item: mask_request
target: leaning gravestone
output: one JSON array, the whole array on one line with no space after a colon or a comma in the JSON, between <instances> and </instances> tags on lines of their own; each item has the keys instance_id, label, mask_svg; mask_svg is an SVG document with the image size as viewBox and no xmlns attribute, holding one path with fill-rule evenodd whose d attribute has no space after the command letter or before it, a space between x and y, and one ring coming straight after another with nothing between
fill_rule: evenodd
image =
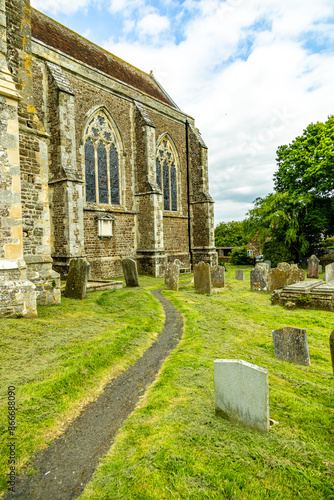
<instances>
[{"instance_id":1,"label":"leaning gravestone","mask_svg":"<svg viewBox=\"0 0 334 500\"><path fill-rule=\"evenodd\" d=\"M178 291L179 283L179 274L180 266L176 263L175 262L172 264L167 264L165 272L165 289L167 290L171 290Z\"/></svg>"},{"instance_id":2,"label":"leaning gravestone","mask_svg":"<svg viewBox=\"0 0 334 500\"><path fill-rule=\"evenodd\" d=\"M286 285L286 273L285 269L276 267L278 268L273 268L269 270L268 275L268 290L271 294L274 290L281 288Z\"/></svg>"},{"instance_id":3,"label":"leaning gravestone","mask_svg":"<svg viewBox=\"0 0 334 500\"><path fill-rule=\"evenodd\" d=\"M308 267L307 278L316 279L320 278L319 277L319 262L318 258L314 255L313 255L307 260L308 264Z\"/></svg>"},{"instance_id":4,"label":"leaning gravestone","mask_svg":"<svg viewBox=\"0 0 334 500\"><path fill-rule=\"evenodd\" d=\"M132 287L139 286L139 282L137 268L136 263L133 259L129 258L125 258L127 259L122 259L122 266L124 277L126 282L126 286Z\"/></svg>"},{"instance_id":5,"label":"leaning gravestone","mask_svg":"<svg viewBox=\"0 0 334 500\"><path fill-rule=\"evenodd\" d=\"M251 282L251 291L268 292L268 276L269 268L268 264L261 263L257 263L259 264L256 264L255 268L251 270L250 276Z\"/></svg>"},{"instance_id":6,"label":"leaning gravestone","mask_svg":"<svg viewBox=\"0 0 334 500\"><path fill-rule=\"evenodd\" d=\"M330 341L330 347L331 357L332 363L333 373L334 375L334 330L333 330L330 336L329 343Z\"/></svg>"},{"instance_id":7,"label":"leaning gravestone","mask_svg":"<svg viewBox=\"0 0 334 500\"><path fill-rule=\"evenodd\" d=\"M78 258L76 259L72 259L70 263L69 270L64 293L64 297L83 299L85 298L90 266L86 259L82 258Z\"/></svg>"},{"instance_id":8,"label":"leaning gravestone","mask_svg":"<svg viewBox=\"0 0 334 500\"><path fill-rule=\"evenodd\" d=\"M325 277L327 282L331 282L334 281L334 263L332 263L330 264L325 266Z\"/></svg>"},{"instance_id":9,"label":"leaning gravestone","mask_svg":"<svg viewBox=\"0 0 334 500\"><path fill-rule=\"evenodd\" d=\"M223 288L225 284L225 268L219 265L215 265L211 267L211 283L212 287L217 288Z\"/></svg>"},{"instance_id":10,"label":"leaning gravestone","mask_svg":"<svg viewBox=\"0 0 334 500\"><path fill-rule=\"evenodd\" d=\"M241 360L218 359L214 361L215 406L216 408L216 413L239 421L260 431L269 432L269 395L268 370Z\"/></svg>"},{"instance_id":11,"label":"leaning gravestone","mask_svg":"<svg viewBox=\"0 0 334 500\"><path fill-rule=\"evenodd\" d=\"M244 280L244 270L240 269L237 269L235 272L235 278L238 280Z\"/></svg>"},{"instance_id":12,"label":"leaning gravestone","mask_svg":"<svg viewBox=\"0 0 334 500\"><path fill-rule=\"evenodd\" d=\"M306 366L310 365L310 361L308 345L306 334L306 330L292 327L284 327L272 332L274 347L275 357L282 360L295 363Z\"/></svg>"},{"instance_id":13,"label":"leaning gravestone","mask_svg":"<svg viewBox=\"0 0 334 500\"><path fill-rule=\"evenodd\" d=\"M194 280L195 292L204 294L206 293L211 294L212 290L211 281L211 275L210 264L204 262L200 262L194 265Z\"/></svg>"},{"instance_id":14,"label":"leaning gravestone","mask_svg":"<svg viewBox=\"0 0 334 500\"><path fill-rule=\"evenodd\" d=\"M286 285L289 285L303 281L305 281L305 273L303 269L299 269L297 264L292 264L290 270L289 268L286 272Z\"/></svg>"}]
</instances>

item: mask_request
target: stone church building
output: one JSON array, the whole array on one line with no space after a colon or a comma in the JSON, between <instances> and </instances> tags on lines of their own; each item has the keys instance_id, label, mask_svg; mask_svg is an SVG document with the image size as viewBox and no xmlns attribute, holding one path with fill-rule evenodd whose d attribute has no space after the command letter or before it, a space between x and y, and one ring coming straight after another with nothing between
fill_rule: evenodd
<instances>
[{"instance_id":1,"label":"stone church building","mask_svg":"<svg viewBox=\"0 0 334 500\"><path fill-rule=\"evenodd\" d=\"M29 0L0 0L0 316L36 316L36 304L57 304L60 300L60 278L66 278L70 261L83 256L90 262L90 279L107 279L122 274L121 259L127 257L135 259L140 273L161 276L167 263L178 257L187 267L202 260L215 265L217 259L214 244L213 201L208 192L207 148L191 117L181 111L152 74L147 74L95 45L31 7Z\"/></svg>"}]
</instances>

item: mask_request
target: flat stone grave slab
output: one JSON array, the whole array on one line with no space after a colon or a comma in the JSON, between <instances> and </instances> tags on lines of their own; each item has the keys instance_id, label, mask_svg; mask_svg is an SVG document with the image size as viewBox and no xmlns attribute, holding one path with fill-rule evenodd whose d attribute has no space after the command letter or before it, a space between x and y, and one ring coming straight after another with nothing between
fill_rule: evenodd
<instances>
[{"instance_id":1,"label":"flat stone grave slab","mask_svg":"<svg viewBox=\"0 0 334 500\"><path fill-rule=\"evenodd\" d=\"M241 422L251 427L264 432L268 432L270 427L269 418L269 393L268 370L242 360L216 359L214 363L215 403L216 409L216 413Z\"/></svg>"},{"instance_id":2,"label":"flat stone grave slab","mask_svg":"<svg viewBox=\"0 0 334 500\"><path fill-rule=\"evenodd\" d=\"M271 298L272 304L279 304L284 305L288 302L294 302L296 306L308 309L314 309L334 311L334 282L325 282L322 280L307 280L305 281L286 286L283 288L274 292Z\"/></svg>"},{"instance_id":3,"label":"flat stone grave slab","mask_svg":"<svg viewBox=\"0 0 334 500\"><path fill-rule=\"evenodd\" d=\"M306 366L310 365L310 361L306 330L292 327L283 327L272 332L274 347L275 357L282 360Z\"/></svg>"}]
</instances>

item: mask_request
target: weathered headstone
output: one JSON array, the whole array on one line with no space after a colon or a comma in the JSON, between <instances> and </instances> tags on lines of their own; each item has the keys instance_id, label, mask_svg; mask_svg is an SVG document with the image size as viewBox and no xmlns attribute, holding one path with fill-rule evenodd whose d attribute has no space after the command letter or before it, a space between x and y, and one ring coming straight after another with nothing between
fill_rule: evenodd
<instances>
[{"instance_id":1,"label":"weathered headstone","mask_svg":"<svg viewBox=\"0 0 334 500\"><path fill-rule=\"evenodd\" d=\"M271 261L269 260L265 260L264 263L267 264L268 264L270 270L271 268Z\"/></svg>"},{"instance_id":2,"label":"weathered headstone","mask_svg":"<svg viewBox=\"0 0 334 500\"><path fill-rule=\"evenodd\" d=\"M308 267L307 278L316 279L320 278L319 277L319 262L318 258L314 255L313 255L307 260L308 264Z\"/></svg>"},{"instance_id":3,"label":"weathered headstone","mask_svg":"<svg viewBox=\"0 0 334 500\"><path fill-rule=\"evenodd\" d=\"M239 421L260 431L269 432L269 393L268 370L241 360L218 359L214 361L215 407L216 405L216 413Z\"/></svg>"},{"instance_id":4,"label":"weathered headstone","mask_svg":"<svg viewBox=\"0 0 334 500\"><path fill-rule=\"evenodd\" d=\"M281 262L277 264L277 267L278 269L286 271L286 270L290 269L290 264L286 262Z\"/></svg>"},{"instance_id":5,"label":"weathered headstone","mask_svg":"<svg viewBox=\"0 0 334 500\"><path fill-rule=\"evenodd\" d=\"M194 280L195 292L204 294L205 293L211 294L212 290L211 281L211 274L210 263L200 262L194 265Z\"/></svg>"},{"instance_id":6,"label":"weathered headstone","mask_svg":"<svg viewBox=\"0 0 334 500\"><path fill-rule=\"evenodd\" d=\"M334 281L334 263L332 263L330 264L325 266L325 273L326 281L329 282L330 282Z\"/></svg>"},{"instance_id":7,"label":"weathered headstone","mask_svg":"<svg viewBox=\"0 0 334 500\"><path fill-rule=\"evenodd\" d=\"M137 268L136 263L133 259L129 258L125 258L127 259L122 259L122 266L124 277L126 282L126 286L132 287L139 286L139 282Z\"/></svg>"},{"instance_id":8,"label":"weathered headstone","mask_svg":"<svg viewBox=\"0 0 334 500\"><path fill-rule=\"evenodd\" d=\"M251 291L268 292L268 276L269 268L268 264L261 263L257 263L259 264L256 264L255 268L251 270L250 276L251 282Z\"/></svg>"},{"instance_id":9,"label":"weathered headstone","mask_svg":"<svg viewBox=\"0 0 334 500\"><path fill-rule=\"evenodd\" d=\"M212 287L217 288L223 288L225 284L225 269L223 266L215 265L211 267L211 283Z\"/></svg>"},{"instance_id":10,"label":"weathered headstone","mask_svg":"<svg viewBox=\"0 0 334 500\"><path fill-rule=\"evenodd\" d=\"M334 329L331 334L329 339L330 347L331 357L332 363L333 375L334 373Z\"/></svg>"},{"instance_id":11,"label":"weathered headstone","mask_svg":"<svg viewBox=\"0 0 334 500\"><path fill-rule=\"evenodd\" d=\"M319 263L318 269L319 273L322 273L323 271L323 266L320 264Z\"/></svg>"},{"instance_id":12,"label":"weathered headstone","mask_svg":"<svg viewBox=\"0 0 334 500\"><path fill-rule=\"evenodd\" d=\"M286 285L286 270L282 268L273 268L269 270L268 275L268 290L271 294L274 290L281 288Z\"/></svg>"},{"instance_id":13,"label":"weathered headstone","mask_svg":"<svg viewBox=\"0 0 334 500\"><path fill-rule=\"evenodd\" d=\"M310 365L310 361L306 330L292 327L284 327L272 332L274 347L275 357L282 360L295 363L306 366Z\"/></svg>"},{"instance_id":14,"label":"weathered headstone","mask_svg":"<svg viewBox=\"0 0 334 500\"><path fill-rule=\"evenodd\" d=\"M286 285L289 285L303 281L305 281L305 272L303 269L299 269L297 264L292 264L290 270L289 268L286 272Z\"/></svg>"},{"instance_id":15,"label":"weathered headstone","mask_svg":"<svg viewBox=\"0 0 334 500\"><path fill-rule=\"evenodd\" d=\"M80 299L84 299L86 294L87 283L89 276L89 270L90 266L85 258L79 258L75 259L72 259L70 263L64 294L65 297L75 298Z\"/></svg>"},{"instance_id":16,"label":"weathered headstone","mask_svg":"<svg viewBox=\"0 0 334 500\"><path fill-rule=\"evenodd\" d=\"M167 264L165 271L165 289L170 290L178 291L179 283L179 272L180 266L174 262L173 264Z\"/></svg>"},{"instance_id":17,"label":"weathered headstone","mask_svg":"<svg viewBox=\"0 0 334 500\"><path fill-rule=\"evenodd\" d=\"M235 272L235 278L238 280L244 280L244 270L240 269L237 269Z\"/></svg>"}]
</instances>

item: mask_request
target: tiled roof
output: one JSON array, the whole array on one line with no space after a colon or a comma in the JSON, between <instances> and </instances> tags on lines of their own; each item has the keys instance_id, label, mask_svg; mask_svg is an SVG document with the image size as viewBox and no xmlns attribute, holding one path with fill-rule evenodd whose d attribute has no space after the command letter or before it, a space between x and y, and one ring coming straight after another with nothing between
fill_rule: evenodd
<instances>
[{"instance_id":1,"label":"tiled roof","mask_svg":"<svg viewBox=\"0 0 334 500\"><path fill-rule=\"evenodd\" d=\"M151 76L120 59L77 34L36 10L31 8L31 21L32 37L64 53L129 85L163 102L175 107L175 103L168 98Z\"/></svg>"}]
</instances>

